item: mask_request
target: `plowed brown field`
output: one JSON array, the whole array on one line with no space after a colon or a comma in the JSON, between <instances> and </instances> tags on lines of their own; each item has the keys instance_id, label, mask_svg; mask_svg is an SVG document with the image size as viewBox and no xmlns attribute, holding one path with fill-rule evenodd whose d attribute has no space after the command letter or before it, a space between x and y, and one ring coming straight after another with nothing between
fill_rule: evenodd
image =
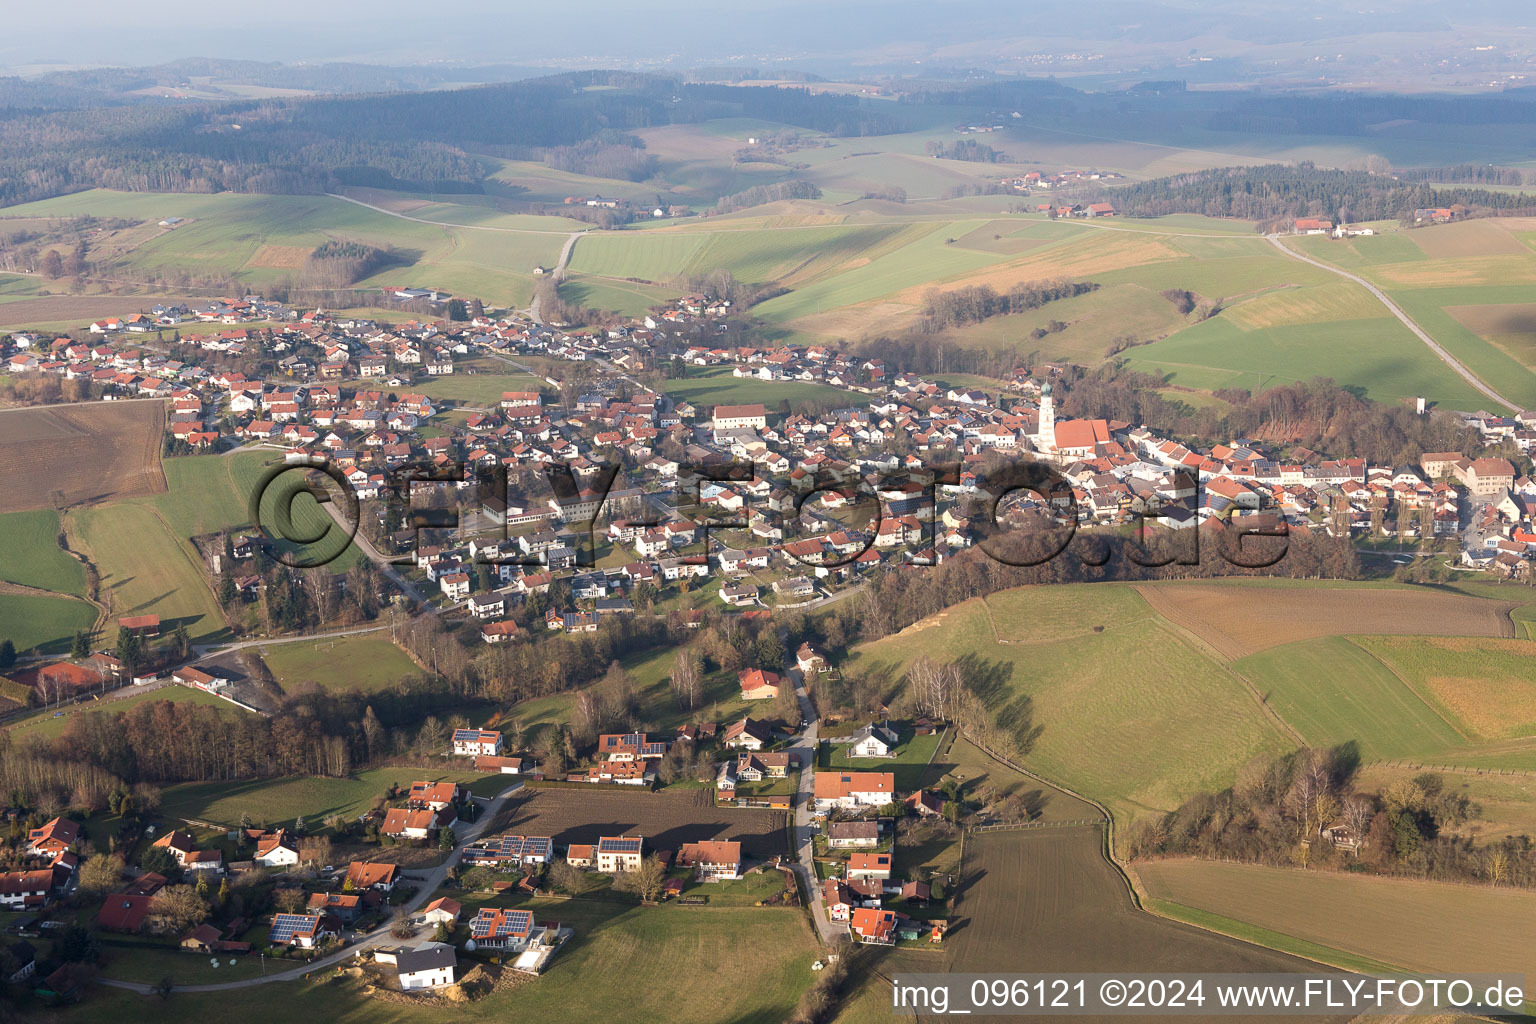
<instances>
[{"instance_id":1,"label":"plowed brown field","mask_svg":"<svg viewBox=\"0 0 1536 1024\"><path fill-rule=\"evenodd\" d=\"M638 788L591 785L580 788L525 788L502 813L503 822L496 822L501 832L551 837L558 847L573 843L596 843L601 836L644 835L647 851L666 850L676 852L683 843L716 840L741 841L745 857L759 860L787 852L784 812L764 809L716 808L709 788L653 793Z\"/></svg>"},{"instance_id":2,"label":"plowed brown field","mask_svg":"<svg viewBox=\"0 0 1536 1024\"><path fill-rule=\"evenodd\" d=\"M1277 587L1208 583L1175 583L1135 587L1156 612L1197 636L1221 656L1233 660L1285 643L1332 635L1405 635L1514 637L1514 625L1509 615L1512 604L1429 590L1352 587Z\"/></svg>"},{"instance_id":3,"label":"plowed brown field","mask_svg":"<svg viewBox=\"0 0 1536 1024\"><path fill-rule=\"evenodd\" d=\"M53 506L55 491L62 492L64 505L89 504L162 492L167 489L159 458L165 419L165 402L148 400L0 410L0 513Z\"/></svg>"}]
</instances>

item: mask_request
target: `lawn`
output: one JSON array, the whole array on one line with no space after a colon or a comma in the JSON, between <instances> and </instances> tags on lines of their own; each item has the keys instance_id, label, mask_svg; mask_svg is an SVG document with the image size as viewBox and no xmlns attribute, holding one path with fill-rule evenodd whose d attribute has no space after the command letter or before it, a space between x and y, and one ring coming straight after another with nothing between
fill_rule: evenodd
<instances>
[{"instance_id":1,"label":"lawn","mask_svg":"<svg viewBox=\"0 0 1536 1024\"><path fill-rule=\"evenodd\" d=\"M0 551L0 579L30 587L83 597L86 593L85 568L58 545L57 538L61 531L59 514L49 508L0 514L0 535L6 539Z\"/></svg>"},{"instance_id":2,"label":"lawn","mask_svg":"<svg viewBox=\"0 0 1536 1024\"><path fill-rule=\"evenodd\" d=\"M1412 971L1470 971L1527 973L1536 971L1536 949L1525 939L1536 926L1536 892L1506 888L1193 860L1139 862L1134 866L1152 897ZM1425 922L1434 922L1434 942L1425 942Z\"/></svg>"},{"instance_id":3,"label":"lawn","mask_svg":"<svg viewBox=\"0 0 1536 1024\"><path fill-rule=\"evenodd\" d=\"M96 620L98 611L87 602L72 598L0 592L0 639L11 639L18 653L69 654L75 631L91 629Z\"/></svg>"},{"instance_id":4,"label":"lawn","mask_svg":"<svg viewBox=\"0 0 1536 1024\"><path fill-rule=\"evenodd\" d=\"M1366 759L1416 757L1465 744L1465 738L1375 657L1344 637L1326 637L1282 645L1238 660L1233 666L1265 696L1271 707L1312 745L1324 747L1355 740Z\"/></svg>"},{"instance_id":5,"label":"lawn","mask_svg":"<svg viewBox=\"0 0 1536 1024\"><path fill-rule=\"evenodd\" d=\"M1083 623L1109 622L1104 631L1033 644L996 642L984 604L972 600L883 640L857 648L846 672L872 671L894 677L916 656L961 661L967 680L998 721L1030 748L1022 761L1046 777L1101 800L1127 820L1147 810L1174 807L1190 794L1228 785L1238 767L1255 756L1279 753L1295 745L1276 727L1235 677L1181 640L1161 622L1146 617L1120 620L1082 608ZM1122 588L1106 588L1105 599L1124 608Z\"/></svg>"},{"instance_id":6,"label":"lawn","mask_svg":"<svg viewBox=\"0 0 1536 1024\"><path fill-rule=\"evenodd\" d=\"M164 521L149 506L129 502L71 510L65 519L73 548L84 551L100 573L100 599L107 604L112 617L153 613L159 615L165 632L183 623L194 641L205 642L223 639L227 633L223 617L205 578L201 563L195 562L189 548L172 535Z\"/></svg>"},{"instance_id":7,"label":"lawn","mask_svg":"<svg viewBox=\"0 0 1536 1024\"><path fill-rule=\"evenodd\" d=\"M928 767L943 738L942 734L935 733L924 736L915 736L910 726L900 726L899 731L899 744L890 758L848 757L848 742L840 739L821 744L818 750L818 769L848 769L894 773L896 790L904 795L920 788Z\"/></svg>"},{"instance_id":8,"label":"lawn","mask_svg":"<svg viewBox=\"0 0 1536 1024\"><path fill-rule=\"evenodd\" d=\"M312 680L327 689L373 691L391 688L406 679L422 674L422 670L398 647L390 641L387 630L331 639L307 640L267 645L261 649L262 659L278 682L287 689Z\"/></svg>"}]
</instances>

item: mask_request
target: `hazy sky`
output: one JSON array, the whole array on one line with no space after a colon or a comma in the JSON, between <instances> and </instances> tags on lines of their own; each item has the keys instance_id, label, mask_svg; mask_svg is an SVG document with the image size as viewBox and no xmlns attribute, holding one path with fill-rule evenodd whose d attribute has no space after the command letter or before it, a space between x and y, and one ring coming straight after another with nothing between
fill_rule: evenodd
<instances>
[{"instance_id":1,"label":"hazy sky","mask_svg":"<svg viewBox=\"0 0 1536 1024\"><path fill-rule=\"evenodd\" d=\"M1027 55L1038 38L1057 50L1075 40L1130 50L1187 43L1204 53L1260 45L1381 33L1438 35L1475 25L1517 25L1536 18L1528 0L1374 0L1348 4L1322 0L1098 0L1089 7L1036 6L1017 0L637 0L568 0L555 4L483 0L451 0L430 4L400 0L264 0L249 4L212 4L204 0L58 0L52 4L9 3L0 40L0 63L11 68L51 64L156 64L188 55L288 61L345 60L402 63L451 58L487 64L550 65L590 59L610 65L679 60L693 64L732 60L857 58L891 64L939 56L982 61L991 53Z\"/></svg>"}]
</instances>

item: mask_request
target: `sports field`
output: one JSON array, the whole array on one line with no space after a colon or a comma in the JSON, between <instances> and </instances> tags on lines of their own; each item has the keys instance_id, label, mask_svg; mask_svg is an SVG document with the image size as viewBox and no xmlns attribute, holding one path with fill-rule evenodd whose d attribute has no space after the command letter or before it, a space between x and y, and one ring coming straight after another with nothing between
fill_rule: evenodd
<instances>
[{"instance_id":1,"label":"sports field","mask_svg":"<svg viewBox=\"0 0 1536 1024\"><path fill-rule=\"evenodd\" d=\"M269 645L261 649L262 659L277 681L287 690L313 681L328 690L351 690L372 691L391 688L406 679L423 674L421 669L398 647L391 642L387 631L329 639L305 640Z\"/></svg>"}]
</instances>

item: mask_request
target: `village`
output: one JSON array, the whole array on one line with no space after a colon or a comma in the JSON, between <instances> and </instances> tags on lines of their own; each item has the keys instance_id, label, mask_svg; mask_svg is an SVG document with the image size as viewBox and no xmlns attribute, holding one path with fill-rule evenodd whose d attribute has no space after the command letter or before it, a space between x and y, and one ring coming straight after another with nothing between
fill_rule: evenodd
<instances>
[{"instance_id":1,"label":"village","mask_svg":"<svg viewBox=\"0 0 1536 1024\"><path fill-rule=\"evenodd\" d=\"M295 470L334 469L359 501L361 530L398 604L470 626L484 645L519 644L528 633L591 634L610 618L661 615L697 627L701 592L722 612L761 622L775 610L814 608L859 588L885 563L924 567L981 542L997 524L1116 531L1153 524L1170 538L1276 528L1353 540L1404 565L1422 558L1511 578L1528 578L1536 545L1536 484L1505 458L1457 451L1424 453L1415 464L1383 466L1240 438L1197 446L1127 422L1058 415L1070 379L1059 366L1019 368L1004 382L940 383L905 369L823 347L749 346L726 299L691 294L637 321L594 329L541 324L523 313L395 322L286 309L255 296L94 322L81 332L99 341L12 334L2 354L16 375L54 375L105 401L166 400L165 455L251 449ZM952 873L903 863L902 831L926 820L942 833L962 813L949 793L898 782L886 760L920 771L950 734L942 721L816 722L803 681L837 669L811 643L737 672L741 702L799 701L808 711L787 727L775 713L693 721L667 733L602 733L574 767L545 765L492 728L457 728L442 755L453 768L390 793L343 833L362 856L346 864L293 828L132 818L135 858L114 878L89 877L79 824L65 817L28 822L17 868L0 876L0 903L27 915L23 933L69 922L50 913L86 888L103 899L87 931L156 937L217 958L297 959L310 967L359 961L400 991L438 990L487 965L536 976L579 931L521 908L520 900L599 885L648 905L686 906L742 885L755 905L809 906L824 937L881 945L943 941ZM781 814L793 823L775 843L743 842L727 827L678 842L679 828L592 834L594 794L667 795L661 763L685 749L712 814ZM106 649L37 667L48 700L117 687L181 684L266 714L220 667L186 649L183 663L140 672ZM698 406L638 380L673 379L815 383L840 395L838 407L809 414L754 401ZM287 539L254 529L208 555L207 574L249 601L266 585L259 565ZM429 397L431 379L484 372L487 359L532 382L480 406ZM1536 447L1536 412L1509 416L1457 414L1483 446ZM503 803L534 799L581 824L542 834L491 828ZM1025 457L1050 466L1065 488L994 496L987 488ZM161 632L157 615L121 617L118 630L150 640ZM390 290L402 304L457 301L431 288ZM75 982L63 966L41 982L63 996ZM229 329L164 337L191 320ZM421 507L440 514L413 522L403 513ZM271 365L259 379L231 366ZM392 850L440 855L398 862Z\"/></svg>"}]
</instances>

